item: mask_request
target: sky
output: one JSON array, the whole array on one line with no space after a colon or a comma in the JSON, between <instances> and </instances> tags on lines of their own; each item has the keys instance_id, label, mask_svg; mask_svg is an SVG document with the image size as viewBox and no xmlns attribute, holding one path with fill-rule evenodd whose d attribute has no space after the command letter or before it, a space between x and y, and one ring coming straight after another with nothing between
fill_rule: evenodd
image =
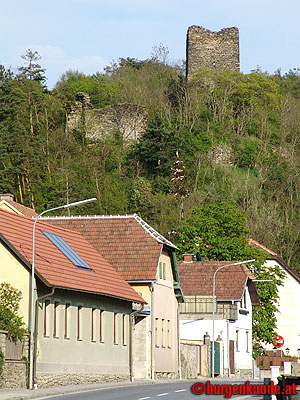
<instances>
[{"instance_id":1,"label":"sky","mask_svg":"<svg viewBox=\"0 0 300 400\"><path fill-rule=\"evenodd\" d=\"M299 23L300 9L300 0L294 0L212 0L63 0L2 0L0 15L0 63L15 70L25 62L21 57L28 49L38 52L41 57L40 64L46 71L48 89L52 89L63 73L70 69L89 74L103 72L103 68L121 57L130 57L142 60L150 57L155 46L164 45L169 51L168 61L173 64L186 59L186 34L189 26L198 25L213 31L235 26L239 29L240 41L240 60L241 72L248 73L259 65L262 70L272 74L280 68L283 74L294 68L300 67L300 53L299 49L300 29Z\"/></svg>"}]
</instances>

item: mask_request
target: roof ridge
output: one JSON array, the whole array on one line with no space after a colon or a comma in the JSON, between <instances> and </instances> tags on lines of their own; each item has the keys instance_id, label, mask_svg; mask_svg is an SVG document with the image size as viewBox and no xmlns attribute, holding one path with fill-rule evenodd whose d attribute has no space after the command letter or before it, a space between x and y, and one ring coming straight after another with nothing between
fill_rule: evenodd
<instances>
[{"instance_id":1,"label":"roof ridge","mask_svg":"<svg viewBox=\"0 0 300 400\"><path fill-rule=\"evenodd\" d=\"M264 250L268 253L272 255L277 255L277 253L269 249L265 246L260 243L254 239L252 238L248 238L248 244L250 245L252 244L263 249Z\"/></svg>"},{"instance_id":2,"label":"roof ridge","mask_svg":"<svg viewBox=\"0 0 300 400\"><path fill-rule=\"evenodd\" d=\"M136 213L133 215L135 219L143 228L146 232L150 234L150 236L151 236L160 243L164 243L167 244L172 247L177 249L177 245L176 247L172 242L167 239L152 227L139 216Z\"/></svg>"},{"instance_id":3,"label":"roof ridge","mask_svg":"<svg viewBox=\"0 0 300 400\"><path fill-rule=\"evenodd\" d=\"M84 219L104 219L123 218L134 218L134 215L136 214L127 214L121 215L117 214L119 215L89 215L83 216L79 215L75 216L49 216L41 217L40 219Z\"/></svg>"},{"instance_id":4,"label":"roof ridge","mask_svg":"<svg viewBox=\"0 0 300 400\"><path fill-rule=\"evenodd\" d=\"M135 212L134 214L116 215L100 215L88 216L90 215L84 216L48 216L40 218L40 220L56 220L60 219L63 220L98 219L110 219L125 218L123 219L130 218L134 218L149 235L159 243L166 244L175 249L178 247L175 245L157 231L150 225L139 216Z\"/></svg>"}]
</instances>

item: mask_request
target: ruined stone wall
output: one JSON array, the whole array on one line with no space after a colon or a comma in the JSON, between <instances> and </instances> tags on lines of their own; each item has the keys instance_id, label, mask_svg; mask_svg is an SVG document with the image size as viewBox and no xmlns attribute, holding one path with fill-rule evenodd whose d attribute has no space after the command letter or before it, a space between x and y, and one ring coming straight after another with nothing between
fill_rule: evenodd
<instances>
[{"instance_id":1,"label":"ruined stone wall","mask_svg":"<svg viewBox=\"0 0 300 400\"><path fill-rule=\"evenodd\" d=\"M147 127L148 121L146 109L142 106L130 104L118 104L102 109L94 109L90 101L89 96L83 93L77 93L77 103L68 117L67 126L67 131L70 132L76 130L85 134L86 138L92 141L95 141L109 135L116 133L120 134L123 138L125 142L135 141L143 134Z\"/></svg>"},{"instance_id":2,"label":"ruined stone wall","mask_svg":"<svg viewBox=\"0 0 300 400\"><path fill-rule=\"evenodd\" d=\"M209 69L219 71L227 70L240 71L239 51L239 31L237 27L225 28L218 32L213 32L202 27L194 25L188 28L187 37L187 43L186 47L187 55L186 72L187 80L190 80L195 73L199 72L200 69Z\"/></svg>"}]
</instances>

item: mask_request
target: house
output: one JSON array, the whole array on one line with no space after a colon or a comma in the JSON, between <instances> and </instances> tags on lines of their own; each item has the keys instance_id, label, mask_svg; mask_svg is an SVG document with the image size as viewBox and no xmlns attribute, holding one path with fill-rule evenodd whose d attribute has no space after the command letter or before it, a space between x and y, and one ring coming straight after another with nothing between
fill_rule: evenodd
<instances>
[{"instance_id":1,"label":"house","mask_svg":"<svg viewBox=\"0 0 300 400\"><path fill-rule=\"evenodd\" d=\"M160 234L138 216L134 215L112 216L60 217L48 217L43 219L58 226L79 231L116 269L135 291L141 295L147 302L147 306L135 316L135 327L133 335L134 371L134 377L138 379L157 378L175 378L179 376L179 351L178 314L179 310L178 303L184 301L179 281L176 259L176 246Z\"/></svg>"},{"instance_id":2,"label":"house","mask_svg":"<svg viewBox=\"0 0 300 400\"><path fill-rule=\"evenodd\" d=\"M37 217L38 215L34 210L19 203L15 201L14 202L14 197L12 194L8 193L6 194L0 194L0 209L2 209L18 214L30 217Z\"/></svg>"},{"instance_id":3,"label":"house","mask_svg":"<svg viewBox=\"0 0 300 400\"><path fill-rule=\"evenodd\" d=\"M36 226L35 247L35 308L36 312L35 329L37 340L35 344L35 381L39 387L61 384L84 383L106 380L128 380L131 372L131 361L130 320L133 314L133 303L145 304L145 302L120 275L90 244L80 233L38 221ZM0 282L6 282L23 292L20 312L26 325L30 327L30 281L31 271L33 219L0 209Z\"/></svg>"},{"instance_id":4,"label":"house","mask_svg":"<svg viewBox=\"0 0 300 400\"><path fill-rule=\"evenodd\" d=\"M254 277L248 268L244 265L235 265L221 270L216 274L215 287L216 302L215 311L215 340L223 343L223 364L216 366L215 370L216 374L232 375L247 378L252 377L252 306L259 304ZM184 261L178 262L179 277L185 298L185 303L181 305L180 316L180 339L186 342L189 341L193 342L202 340L204 336L212 338L213 285L213 275L220 266L233 263L229 261L193 261L193 255L184 255Z\"/></svg>"},{"instance_id":5,"label":"house","mask_svg":"<svg viewBox=\"0 0 300 400\"><path fill-rule=\"evenodd\" d=\"M278 310L276 314L277 334L283 337L284 343L281 349L285 355L300 357L300 310L298 306L300 302L300 275L296 273L293 269L288 266L286 262L273 251L253 239L249 239L249 245L257 247L265 251L267 254L265 265L268 268L277 267L286 274L282 286L278 286L278 293L279 297ZM268 350L272 350L274 346L270 344L265 345L261 345Z\"/></svg>"}]
</instances>

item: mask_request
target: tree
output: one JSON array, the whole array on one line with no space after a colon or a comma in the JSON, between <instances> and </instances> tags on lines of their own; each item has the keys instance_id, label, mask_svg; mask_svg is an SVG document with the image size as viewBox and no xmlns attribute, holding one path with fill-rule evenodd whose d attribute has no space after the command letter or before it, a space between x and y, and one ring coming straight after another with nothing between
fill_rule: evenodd
<instances>
[{"instance_id":1,"label":"tree","mask_svg":"<svg viewBox=\"0 0 300 400\"><path fill-rule=\"evenodd\" d=\"M24 324L21 318L18 314L19 310L20 301L22 298L22 293L7 283L2 283L0 286L0 329L4 330L8 332L8 337L12 337L14 339L22 339L26 331Z\"/></svg>"},{"instance_id":2,"label":"tree","mask_svg":"<svg viewBox=\"0 0 300 400\"><path fill-rule=\"evenodd\" d=\"M254 350L258 347L260 342L269 343L273 343L273 337L276 336L276 322L275 313L277 311L278 298L278 285L281 285L285 274L277 267L268 268L264 266L266 255L261 251L255 248L251 248L248 243L249 232L246 226L247 215L231 200L222 200L219 202L213 202L205 204L201 207L194 209L191 217L181 224L178 230L177 240L177 244L179 248L179 257L186 253L193 253L200 252L202 259L208 260L233 261L251 259L256 259L252 266L252 271L255 275L257 279L271 279L273 282L265 282L258 284L258 293L260 301L260 306L255 306L253 310L253 336Z\"/></svg>"},{"instance_id":3,"label":"tree","mask_svg":"<svg viewBox=\"0 0 300 400\"><path fill-rule=\"evenodd\" d=\"M30 80L37 81L41 82L39 83L44 83L46 80L45 74L44 76L45 71L38 62L41 58L37 51L33 51L29 49L28 49L25 55L21 56L27 63L27 64L19 68L21 78L23 76Z\"/></svg>"}]
</instances>

